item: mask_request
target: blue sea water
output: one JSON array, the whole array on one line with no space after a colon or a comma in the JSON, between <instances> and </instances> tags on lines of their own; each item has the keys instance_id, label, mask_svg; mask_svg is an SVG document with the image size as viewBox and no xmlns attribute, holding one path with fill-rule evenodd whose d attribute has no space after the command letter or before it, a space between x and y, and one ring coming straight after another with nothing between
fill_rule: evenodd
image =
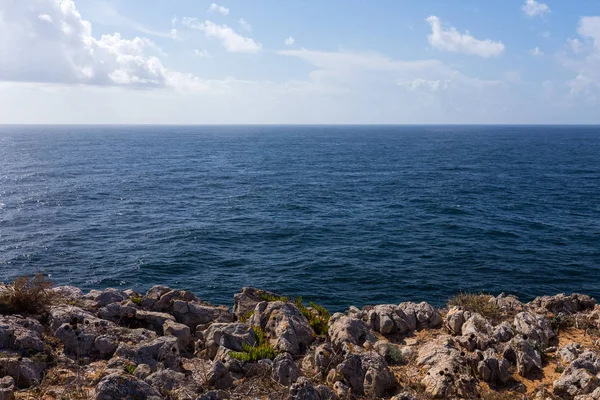
<instances>
[{"instance_id":1,"label":"blue sea water","mask_svg":"<svg viewBox=\"0 0 600 400\"><path fill-rule=\"evenodd\" d=\"M319 302L335 310L353 305L424 300L440 305L458 291L511 292L526 300L538 295L577 291L600 297L600 127L448 126L235 126L175 127L153 126L1 126L0 131L0 281L38 270L48 273L56 283L76 285L86 289L120 286L142 291L157 283L192 290L205 300L231 305L233 294L243 286L255 286Z\"/></svg>"}]
</instances>

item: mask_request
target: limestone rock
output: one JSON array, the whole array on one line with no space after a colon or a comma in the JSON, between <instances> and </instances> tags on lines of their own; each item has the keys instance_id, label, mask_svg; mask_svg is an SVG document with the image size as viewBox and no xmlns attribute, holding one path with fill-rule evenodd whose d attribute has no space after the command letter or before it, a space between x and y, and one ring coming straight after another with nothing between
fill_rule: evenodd
<instances>
[{"instance_id":1,"label":"limestone rock","mask_svg":"<svg viewBox=\"0 0 600 400\"><path fill-rule=\"evenodd\" d=\"M504 343L510 341L514 336L513 329L511 324L505 321L494 327L491 336L499 342Z\"/></svg>"},{"instance_id":2,"label":"limestone rock","mask_svg":"<svg viewBox=\"0 0 600 400\"><path fill-rule=\"evenodd\" d=\"M598 379L587 370L570 367L568 367L563 373L560 378L556 380L553 384L554 393L560 395L565 395L572 396L588 394L593 392L598 386Z\"/></svg>"},{"instance_id":3,"label":"limestone rock","mask_svg":"<svg viewBox=\"0 0 600 400\"><path fill-rule=\"evenodd\" d=\"M307 379L301 376L290 388L290 400L320 400L319 392L315 388L313 384Z\"/></svg>"},{"instance_id":4,"label":"limestone rock","mask_svg":"<svg viewBox=\"0 0 600 400\"><path fill-rule=\"evenodd\" d=\"M256 306L254 314L248 323L254 326L260 326L264 332L268 334L272 341L275 349L281 352L287 352L293 355L302 354L314 340L316 336L308 321L300 312L294 304L277 301L275 302L264 302L260 303Z\"/></svg>"},{"instance_id":5,"label":"limestone rock","mask_svg":"<svg viewBox=\"0 0 600 400\"><path fill-rule=\"evenodd\" d=\"M164 336L153 340L149 340L138 344L132 344L124 342L120 343L115 353L115 356L123 358L132 362L137 365L142 364L148 364L154 371L160 361L166 368L169 368L178 371L181 369L181 359L176 338Z\"/></svg>"},{"instance_id":6,"label":"limestone rock","mask_svg":"<svg viewBox=\"0 0 600 400\"><path fill-rule=\"evenodd\" d=\"M517 337L506 345L503 357L514 364L516 364L518 373L522 376L527 376L530 372L542 370L543 365L542 364L541 354L536 350L533 347L529 342L521 337Z\"/></svg>"},{"instance_id":7,"label":"limestone rock","mask_svg":"<svg viewBox=\"0 0 600 400\"><path fill-rule=\"evenodd\" d=\"M484 353L484 358L478 363L477 372L481 379L489 383L501 385L509 382L511 378L507 361L502 359L498 359L494 351L491 349Z\"/></svg>"},{"instance_id":8,"label":"limestone rock","mask_svg":"<svg viewBox=\"0 0 600 400\"><path fill-rule=\"evenodd\" d=\"M11 357L9 358L3 358L0 364L0 376L8 376L12 377L19 388L28 388L39 384L42 380L44 372L47 364L34 361L28 358L17 357Z\"/></svg>"},{"instance_id":9,"label":"limestone rock","mask_svg":"<svg viewBox=\"0 0 600 400\"><path fill-rule=\"evenodd\" d=\"M147 377L152 374L152 370L150 366L146 364L138 364L134 372L134 376L139 379L143 380Z\"/></svg>"},{"instance_id":10,"label":"limestone rock","mask_svg":"<svg viewBox=\"0 0 600 400\"><path fill-rule=\"evenodd\" d=\"M480 334L489 335L492 333L493 329L492 325L482 316L474 312L465 322L462 327L461 330L463 336L473 334Z\"/></svg>"},{"instance_id":11,"label":"limestone rock","mask_svg":"<svg viewBox=\"0 0 600 400\"><path fill-rule=\"evenodd\" d=\"M72 286L58 286L51 289L55 294L66 299L75 300L79 299L83 297L83 292L79 288Z\"/></svg>"},{"instance_id":12,"label":"limestone rock","mask_svg":"<svg viewBox=\"0 0 600 400\"><path fill-rule=\"evenodd\" d=\"M176 389L190 384L189 382L186 382L186 378L185 374L168 369L158 371L146 377L144 381L156 389L160 392L170 392Z\"/></svg>"},{"instance_id":13,"label":"limestone rock","mask_svg":"<svg viewBox=\"0 0 600 400\"><path fill-rule=\"evenodd\" d=\"M501 310L504 312L519 312L523 310L523 305L517 297L513 295L509 295L502 293L496 297L489 300L494 304Z\"/></svg>"},{"instance_id":14,"label":"limestone rock","mask_svg":"<svg viewBox=\"0 0 600 400\"><path fill-rule=\"evenodd\" d=\"M189 349L193 340L190 328L187 325L181 324L171 320L166 320L163 325L162 329L165 335L175 337L181 351L185 351Z\"/></svg>"},{"instance_id":15,"label":"limestone rock","mask_svg":"<svg viewBox=\"0 0 600 400\"><path fill-rule=\"evenodd\" d=\"M338 396L328 387L324 385L319 385L315 387L315 388L318 394L320 400L338 400Z\"/></svg>"},{"instance_id":16,"label":"limestone rock","mask_svg":"<svg viewBox=\"0 0 600 400\"><path fill-rule=\"evenodd\" d=\"M241 292L234 295L234 301L233 312L238 319L243 318L248 318L249 315L254 312L256 305L261 302L265 301L263 296L266 295L275 298L282 297L275 293L248 287L243 287Z\"/></svg>"},{"instance_id":17,"label":"limestone rock","mask_svg":"<svg viewBox=\"0 0 600 400\"><path fill-rule=\"evenodd\" d=\"M600 356L596 353L590 350L587 350L582 353L574 360L570 363L573 368L579 368L587 370L593 374L597 374L600 370Z\"/></svg>"},{"instance_id":18,"label":"limestone rock","mask_svg":"<svg viewBox=\"0 0 600 400\"><path fill-rule=\"evenodd\" d=\"M7 376L0 379L0 400L14 400L15 398L14 394L15 388L15 384L14 380L11 376Z\"/></svg>"},{"instance_id":19,"label":"limestone rock","mask_svg":"<svg viewBox=\"0 0 600 400\"><path fill-rule=\"evenodd\" d=\"M443 321L439 312L431 305L425 302L418 303L404 302L405 303L400 303L398 307L402 310L408 319L409 326L410 330L436 328L441 327Z\"/></svg>"},{"instance_id":20,"label":"limestone rock","mask_svg":"<svg viewBox=\"0 0 600 400\"><path fill-rule=\"evenodd\" d=\"M45 345L41 338L41 333L43 332L43 328L40 323L36 320L19 316L0 316L0 350L8 350L21 352L24 355L30 352L41 352L45 350Z\"/></svg>"},{"instance_id":21,"label":"limestone rock","mask_svg":"<svg viewBox=\"0 0 600 400\"><path fill-rule=\"evenodd\" d=\"M122 301L127 299L128 297L123 291L116 289L112 288L108 288L102 291L96 290L89 291L89 293L83 296L83 299L90 301L94 308L99 308L104 307L112 303L118 303Z\"/></svg>"},{"instance_id":22,"label":"limestone rock","mask_svg":"<svg viewBox=\"0 0 600 400\"><path fill-rule=\"evenodd\" d=\"M581 345L577 343L570 343L558 349L557 355L562 362L569 364L573 361L577 359L582 352Z\"/></svg>"},{"instance_id":23,"label":"limestone rock","mask_svg":"<svg viewBox=\"0 0 600 400\"><path fill-rule=\"evenodd\" d=\"M168 321L175 322L175 317L169 314L161 312L148 311L144 310L136 310L135 315L135 319L139 321L143 325L148 328L160 333L163 333L163 328L164 324Z\"/></svg>"},{"instance_id":24,"label":"limestone rock","mask_svg":"<svg viewBox=\"0 0 600 400\"><path fill-rule=\"evenodd\" d=\"M240 323L213 323L208 329L203 332L204 340L205 356L213 360L221 346L234 351L242 351L244 344L251 346L256 345L258 340L254 331L250 326Z\"/></svg>"},{"instance_id":25,"label":"limestone rock","mask_svg":"<svg viewBox=\"0 0 600 400\"><path fill-rule=\"evenodd\" d=\"M523 335L526 340L531 340L546 345L556 336L552 329L550 320L546 316L538 314L533 314L529 312L521 312L514 317L514 324L516 331Z\"/></svg>"},{"instance_id":26,"label":"limestone rock","mask_svg":"<svg viewBox=\"0 0 600 400\"><path fill-rule=\"evenodd\" d=\"M222 322L233 322L233 316L225 306L214 306L207 304L203 304L196 302L185 302L177 299L173 304L173 309L172 313L175 317L177 321L194 329L199 325L205 325Z\"/></svg>"},{"instance_id":27,"label":"limestone rock","mask_svg":"<svg viewBox=\"0 0 600 400\"><path fill-rule=\"evenodd\" d=\"M413 315L409 318L399 306L393 305L377 305L368 311L367 318L370 328L384 335L387 335L395 333L400 333L400 334L408 332L410 328L416 325Z\"/></svg>"},{"instance_id":28,"label":"limestone rock","mask_svg":"<svg viewBox=\"0 0 600 400\"><path fill-rule=\"evenodd\" d=\"M555 314L562 313L571 314L582 311L593 309L596 304L596 300L589 296L581 294L573 294L569 295L561 294L553 296L546 296L538 297L528 304L539 313L547 312L551 312Z\"/></svg>"},{"instance_id":29,"label":"limestone rock","mask_svg":"<svg viewBox=\"0 0 600 400\"><path fill-rule=\"evenodd\" d=\"M335 314L331 317L328 332L332 343L336 348L340 349L345 342L352 345L361 346L366 342L376 343L376 339L367 326L362 320L348 317L342 314Z\"/></svg>"},{"instance_id":30,"label":"limestone rock","mask_svg":"<svg viewBox=\"0 0 600 400\"><path fill-rule=\"evenodd\" d=\"M215 361L212 366L209 372L208 377L208 384L212 387L218 389L229 389L233 384L233 379L231 374L223 363L219 361Z\"/></svg>"},{"instance_id":31,"label":"limestone rock","mask_svg":"<svg viewBox=\"0 0 600 400\"><path fill-rule=\"evenodd\" d=\"M285 386L289 386L297 380L300 375L300 370L299 366L295 363L293 357L288 353L282 353L275 358L273 362L272 376L275 381Z\"/></svg>"},{"instance_id":32,"label":"limestone rock","mask_svg":"<svg viewBox=\"0 0 600 400\"><path fill-rule=\"evenodd\" d=\"M146 383L132 376L115 373L103 378L97 386L95 400L135 399L138 400L159 400L163 398L158 391Z\"/></svg>"},{"instance_id":33,"label":"limestone rock","mask_svg":"<svg viewBox=\"0 0 600 400\"><path fill-rule=\"evenodd\" d=\"M459 307L451 307L446 315L445 320L445 324L450 332L456 335L462 335L462 327L465 322L470 318L471 314L470 312L466 311Z\"/></svg>"}]
</instances>

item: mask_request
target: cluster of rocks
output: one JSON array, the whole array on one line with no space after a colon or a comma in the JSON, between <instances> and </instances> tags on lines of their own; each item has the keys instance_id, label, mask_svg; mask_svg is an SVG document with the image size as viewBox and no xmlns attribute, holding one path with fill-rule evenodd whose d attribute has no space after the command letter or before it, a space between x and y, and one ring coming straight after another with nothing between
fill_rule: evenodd
<instances>
[{"instance_id":1,"label":"cluster of rocks","mask_svg":"<svg viewBox=\"0 0 600 400\"><path fill-rule=\"evenodd\" d=\"M191 292L156 285L143 296L130 290L107 289L84 294L75 287L60 287L52 289L60 298L38 315L0 315L0 400L20 398L33 392L43 399L61 399L73 391L72 379L66 383L56 377L69 371L78 376L77 389L84 398L100 400L130 399L147 400L203 400L255 398L314 400L357 398L392 398L396 400L426 398L485 398L491 392L540 398L600 399L600 343L596 342L600 312L594 299L583 295L540 297L525 305L513 296L502 295L486 299L498 309L501 317L487 318L476 310L457 307L438 309L427 303L404 302L397 305L380 305L349 309L331 316L326 334L318 335L297 305L275 294L247 287L234 296L234 310L202 301ZM275 358L240 361L239 353L259 345L264 334ZM556 321L576 318L571 332L584 333L585 341L562 343ZM557 378L544 382L550 368ZM587 321L584 328L577 326L577 318Z\"/></svg>"}]
</instances>

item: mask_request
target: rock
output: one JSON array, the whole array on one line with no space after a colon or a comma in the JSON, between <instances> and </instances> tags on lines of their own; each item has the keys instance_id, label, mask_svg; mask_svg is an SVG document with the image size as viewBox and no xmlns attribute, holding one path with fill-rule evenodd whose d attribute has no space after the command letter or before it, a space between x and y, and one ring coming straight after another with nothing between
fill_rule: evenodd
<instances>
[{"instance_id":1,"label":"rock","mask_svg":"<svg viewBox=\"0 0 600 400\"><path fill-rule=\"evenodd\" d=\"M403 392L391 397L391 399L389 400L417 400L417 398L412 394L408 392Z\"/></svg>"},{"instance_id":2,"label":"rock","mask_svg":"<svg viewBox=\"0 0 600 400\"><path fill-rule=\"evenodd\" d=\"M574 400L600 400L600 388L598 388L591 393L592 394L582 395L578 395L574 397Z\"/></svg>"},{"instance_id":3,"label":"rock","mask_svg":"<svg viewBox=\"0 0 600 400\"><path fill-rule=\"evenodd\" d=\"M403 311L408 319L410 330L436 328L441 327L443 321L439 312L431 305L425 302L417 303L405 302L399 304L399 308Z\"/></svg>"},{"instance_id":4,"label":"rock","mask_svg":"<svg viewBox=\"0 0 600 400\"><path fill-rule=\"evenodd\" d=\"M319 345L315 350L313 361L314 361L314 365L318 372L325 373L331 365L333 354L333 349L329 343L324 343L326 344Z\"/></svg>"},{"instance_id":5,"label":"rock","mask_svg":"<svg viewBox=\"0 0 600 400\"><path fill-rule=\"evenodd\" d=\"M94 290L83 296L83 299L90 301L94 308L99 308L104 307L112 303L118 303L122 301L127 299L128 297L124 292L117 289L112 288L108 288L102 291Z\"/></svg>"},{"instance_id":6,"label":"rock","mask_svg":"<svg viewBox=\"0 0 600 400\"><path fill-rule=\"evenodd\" d=\"M285 386L289 386L297 380L300 375L300 369L294 361L293 357L288 353L282 353L275 358L273 362L272 376L275 381Z\"/></svg>"},{"instance_id":7,"label":"rock","mask_svg":"<svg viewBox=\"0 0 600 400\"><path fill-rule=\"evenodd\" d=\"M290 400L320 400L319 394L312 383L304 377L300 377L290 388Z\"/></svg>"},{"instance_id":8,"label":"rock","mask_svg":"<svg viewBox=\"0 0 600 400\"><path fill-rule=\"evenodd\" d=\"M552 329L550 320L546 316L538 314L534 314L527 312L521 312L514 317L514 325L517 332L523 335L525 340L531 340L546 345L556 336Z\"/></svg>"},{"instance_id":9,"label":"rock","mask_svg":"<svg viewBox=\"0 0 600 400\"><path fill-rule=\"evenodd\" d=\"M558 349L557 355L562 362L569 364L573 361L577 359L582 352L581 345L577 343L570 343Z\"/></svg>"},{"instance_id":10,"label":"rock","mask_svg":"<svg viewBox=\"0 0 600 400\"><path fill-rule=\"evenodd\" d=\"M135 319L139 321L148 328L153 330L161 334L163 333L163 327L167 321L175 322L175 318L171 315L166 313L150 311L140 310L136 310L135 315Z\"/></svg>"},{"instance_id":11,"label":"rock","mask_svg":"<svg viewBox=\"0 0 600 400\"><path fill-rule=\"evenodd\" d=\"M350 387L352 392L357 395L362 395L364 392L364 373L360 356L355 354L353 355L349 355L339 364L337 366L335 370L338 376L344 379Z\"/></svg>"},{"instance_id":12,"label":"rock","mask_svg":"<svg viewBox=\"0 0 600 400\"><path fill-rule=\"evenodd\" d=\"M102 335L95 338L93 347L98 353L100 358L106 358L112 356L118 347L118 341L115 337L107 335Z\"/></svg>"},{"instance_id":13,"label":"rock","mask_svg":"<svg viewBox=\"0 0 600 400\"><path fill-rule=\"evenodd\" d=\"M492 325L482 316L474 312L465 322L462 327L461 330L463 336L474 334L478 334L489 335L492 333L493 329Z\"/></svg>"},{"instance_id":14,"label":"rock","mask_svg":"<svg viewBox=\"0 0 600 400\"><path fill-rule=\"evenodd\" d=\"M196 399L197 400L226 400L230 398L229 394L226 392L222 390L213 390L205 393Z\"/></svg>"},{"instance_id":15,"label":"rock","mask_svg":"<svg viewBox=\"0 0 600 400\"><path fill-rule=\"evenodd\" d=\"M541 354L536 350L532 346L527 340L517 337L506 345L503 357L514 364L516 364L518 373L522 376L527 376L530 372L542 370L542 363Z\"/></svg>"},{"instance_id":16,"label":"rock","mask_svg":"<svg viewBox=\"0 0 600 400\"><path fill-rule=\"evenodd\" d=\"M139 379L143 380L147 377L152 374L152 370L150 366L146 364L138 364L134 372L134 376Z\"/></svg>"},{"instance_id":17,"label":"rock","mask_svg":"<svg viewBox=\"0 0 600 400\"><path fill-rule=\"evenodd\" d=\"M148 364L154 371L160 361L165 367L177 371L181 370L181 359L176 338L164 336L153 340L149 340L138 344L132 344L121 341L115 353L115 356L123 358L132 362L137 365L142 364Z\"/></svg>"},{"instance_id":18,"label":"rock","mask_svg":"<svg viewBox=\"0 0 600 400\"><path fill-rule=\"evenodd\" d=\"M193 302L185 302L177 299L173 304L173 310L172 312L177 321L194 329L199 325L205 325L221 322L233 322L233 316L225 306L215 306Z\"/></svg>"},{"instance_id":19,"label":"rock","mask_svg":"<svg viewBox=\"0 0 600 400\"><path fill-rule=\"evenodd\" d=\"M350 394L351 390L349 386L340 381L336 381L333 385L333 389L335 394L340 398L345 399L350 397Z\"/></svg>"},{"instance_id":20,"label":"rock","mask_svg":"<svg viewBox=\"0 0 600 400\"><path fill-rule=\"evenodd\" d=\"M144 381L162 393L166 392L170 392L187 384L185 374L168 369L166 369L154 373L146 377Z\"/></svg>"},{"instance_id":21,"label":"rock","mask_svg":"<svg viewBox=\"0 0 600 400\"><path fill-rule=\"evenodd\" d=\"M565 395L572 396L588 394L593 392L598 386L598 379L587 370L570 367L568 367L563 373L560 378L553 382L554 393L560 395Z\"/></svg>"},{"instance_id":22,"label":"rock","mask_svg":"<svg viewBox=\"0 0 600 400\"><path fill-rule=\"evenodd\" d=\"M24 355L34 352L41 352L45 350L45 345L41 338L41 333L43 332L43 328L39 322L31 318L26 318L19 316L10 316L0 316L0 350L6 350L17 351Z\"/></svg>"},{"instance_id":23,"label":"rock","mask_svg":"<svg viewBox=\"0 0 600 400\"><path fill-rule=\"evenodd\" d=\"M124 321L133 320L137 314L138 310L133 302L129 301L126 301L122 303L111 303L103 307L99 308L97 314L100 318L115 322L120 323Z\"/></svg>"},{"instance_id":24,"label":"rock","mask_svg":"<svg viewBox=\"0 0 600 400\"><path fill-rule=\"evenodd\" d=\"M589 296L581 294L573 294L569 295L561 294L553 296L546 296L538 297L528 304L539 313L550 312L555 314L562 313L571 314L586 310L590 310L594 308L596 304L596 300Z\"/></svg>"},{"instance_id":25,"label":"rock","mask_svg":"<svg viewBox=\"0 0 600 400\"><path fill-rule=\"evenodd\" d=\"M507 383L510 381L511 377L508 366L508 362L505 360L501 360L497 358L494 351L491 349L484 353L484 358L478 363L477 372L481 379L491 384L502 385Z\"/></svg>"},{"instance_id":26,"label":"rock","mask_svg":"<svg viewBox=\"0 0 600 400\"><path fill-rule=\"evenodd\" d=\"M384 335L388 335L394 333L405 333L409 331L411 327L409 324L416 325L414 315L412 315L410 320L401 308L395 305L377 305L367 312L367 320L370 326L370 328Z\"/></svg>"},{"instance_id":27,"label":"rock","mask_svg":"<svg viewBox=\"0 0 600 400\"><path fill-rule=\"evenodd\" d=\"M489 300L498 307L502 311L508 313L515 312L519 312L523 310L523 305L517 297L513 295L509 295L502 293L496 297Z\"/></svg>"},{"instance_id":28,"label":"rock","mask_svg":"<svg viewBox=\"0 0 600 400\"><path fill-rule=\"evenodd\" d=\"M157 285L149 289L142 301L141 306L146 309L156 310L155 306L162 296L167 293L173 290L167 286Z\"/></svg>"},{"instance_id":29,"label":"rock","mask_svg":"<svg viewBox=\"0 0 600 400\"><path fill-rule=\"evenodd\" d=\"M571 363L572 368L585 369L593 374L597 374L600 370L600 357L594 351L587 350L582 353L574 360Z\"/></svg>"},{"instance_id":30,"label":"rock","mask_svg":"<svg viewBox=\"0 0 600 400\"><path fill-rule=\"evenodd\" d=\"M177 339L178 345L181 351L187 351L190 347L193 340L190 328L187 325L181 324L171 320L166 320L163 325L162 329L165 335L174 337Z\"/></svg>"},{"instance_id":31,"label":"rock","mask_svg":"<svg viewBox=\"0 0 600 400\"><path fill-rule=\"evenodd\" d=\"M14 380L11 376L7 376L0 379L0 400L14 400L15 398L14 394L15 388L15 384Z\"/></svg>"},{"instance_id":32,"label":"rock","mask_svg":"<svg viewBox=\"0 0 600 400\"><path fill-rule=\"evenodd\" d=\"M397 384L396 380L382 356L372 354L374 355L363 355L361 358L361 362L364 373L363 385L365 394L371 397L382 397L396 388Z\"/></svg>"},{"instance_id":33,"label":"rock","mask_svg":"<svg viewBox=\"0 0 600 400\"><path fill-rule=\"evenodd\" d=\"M494 327L491 336L499 342L504 343L510 341L514 336L513 329L511 324L505 321L498 325Z\"/></svg>"},{"instance_id":34,"label":"rock","mask_svg":"<svg viewBox=\"0 0 600 400\"><path fill-rule=\"evenodd\" d=\"M264 332L268 334L271 339L274 348L281 352L287 352L293 355L302 354L314 340L316 336L307 319L300 312L294 304L278 301L274 302L264 302L260 303L256 306L254 315L250 319L249 323L254 326L260 326Z\"/></svg>"},{"instance_id":35,"label":"rock","mask_svg":"<svg viewBox=\"0 0 600 400\"><path fill-rule=\"evenodd\" d=\"M233 379L230 373L223 363L219 361L215 361L212 366L208 374L208 384L212 387L225 390L230 388L233 384Z\"/></svg>"},{"instance_id":36,"label":"rock","mask_svg":"<svg viewBox=\"0 0 600 400\"><path fill-rule=\"evenodd\" d=\"M331 317L328 332L332 343L336 348L340 349L345 342L352 345L361 346L366 342L376 343L376 339L367 326L362 320L348 317L342 314L335 314Z\"/></svg>"},{"instance_id":37,"label":"rock","mask_svg":"<svg viewBox=\"0 0 600 400\"><path fill-rule=\"evenodd\" d=\"M63 324L68 323L74 326L81 324L85 324L85 320L94 325L98 324L99 327L106 328L114 326L112 322L101 319L97 317L88 311L86 311L78 307L66 305L50 306L49 315L49 321L51 329L55 331Z\"/></svg>"},{"instance_id":38,"label":"rock","mask_svg":"<svg viewBox=\"0 0 600 400\"><path fill-rule=\"evenodd\" d=\"M256 345L258 340L254 331L250 326L240 323L213 323L208 329L203 332L204 340L203 346L205 349L205 356L210 359L214 359L220 346L235 351L242 351L244 344L251 346Z\"/></svg>"},{"instance_id":39,"label":"rock","mask_svg":"<svg viewBox=\"0 0 600 400\"><path fill-rule=\"evenodd\" d=\"M51 289L53 292L59 296L69 300L75 300L79 299L83 297L83 292L79 288L72 286L58 286Z\"/></svg>"},{"instance_id":40,"label":"rock","mask_svg":"<svg viewBox=\"0 0 600 400\"><path fill-rule=\"evenodd\" d=\"M3 358L0 363L0 376L4 377L8 376L12 377L19 388L28 388L40 384L42 380L44 372L47 364L34 361L28 358L17 357L19 358L11 357L9 358Z\"/></svg>"},{"instance_id":41,"label":"rock","mask_svg":"<svg viewBox=\"0 0 600 400\"><path fill-rule=\"evenodd\" d=\"M146 383L132 376L115 373L103 378L98 384L96 390L96 395L95 400L108 400L125 399L148 400L159 400L163 398L158 391Z\"/></svg>"},{"instance_id":42,"label":"rock","mask_svg":"<svg viewBox=\"0 0 600 400\"><path fill-rule=\"evenodd\" d=\"M462 327L471 314L470 312L466 311L459 307L451 307L446 315L445 322L446 326L450 332L456 335L462 335Z\"/></svg>"},{"instance_id":43,"label":"rock","mask_svg":"<svg viewBox=\"0 0 600 400\"><path fill-rule=\"evenodd\" d=\"M282 298L278 294L258 289L248 287L244 287L241 292L234 295L234 301L233 312L238 319L248 319L250 315L254 312L256 305L261 302L265 301L265 296L269 296L271 298Z\"/></svg>"},{"instance_id":44,"label":"rock","mask_svg":"<svg viewBox=\"0 0 600 400\"><path fill-rule=\"evenodd\" d=\"M324 385L319 385L315 387L316 392L317 390L319 400L338 400L338 396L328 387Z\"/></svg>"}]
</instances>

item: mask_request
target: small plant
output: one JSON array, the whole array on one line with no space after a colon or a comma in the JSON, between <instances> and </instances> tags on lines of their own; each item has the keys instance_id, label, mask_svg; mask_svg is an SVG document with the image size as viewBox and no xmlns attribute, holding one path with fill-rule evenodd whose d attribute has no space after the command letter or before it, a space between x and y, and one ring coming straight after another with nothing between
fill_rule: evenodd
<instances>
[{"instance_id":1,"label":"small plant","mask_svg":"<svg viewBox=\"0 0 600 400\"><path fill-rule=\"evenodd\" d=\"M133 375L135 371L137 368L137 366L132 364L129 364L124 367L124 371L128 374Z\"/></svg>"},{"instance_id":2,"label":"small plant","mask_svg":"<svg viewBox=\"0 0 600 400\"><path fill-rule=\"evenodd\" d=\"M44 275L40 273L32 277L27 275L17 278L14 282L7 286L5 290L0 295L0 302L7 311L12 312L16 312L37 313L44 309L49 303L53 295L50 290L53 285L51 281L47 279Z\"/></svg>"},{"instance_id":3,"label":"small plant","mask_svg":"<svg viewBox=\"0 0 600 400\"><path fill-rule=\"evenodd\" d=\"M130 299L133 303L139 306L141 306L141 305L143 301L143 297L139 296L131 296Z\"/></svg>"},{"instance_id":4,"label":"small plant","mask_svg":"<svg viewBox=\"0 0 600 400\"><path fill-rule=\"evenodd\" d=\"M391 343L387 343L386 346L387 352L386 350L385 358L389 365L401 365L405 363L404 357L399 348Z\"/></svg>"},{"instance_id":5,"label":"small plant","mask_svg":"<svg viewBox=\"0 0 600 400\"><path fill-rule=\"evenodd\" d=\"M564 367L563 367L559 365L558 364L555 368L555 372L557 373L561 373L561 375L564 371Z\"/></svg>"},{"instance_id":6,"label":"small plant","mask_svg":"<svg viewBox=\"0 0 600 400\"><path fill-rule=\"evenodd\" d=\"M254 315L254 310L252 310L245 314L240 317L239 320L240 322L245 323Z\"/></svg>"},{"instance_id":7,"label":"small plant","mask_svg":"<svg viewBox=\"0 0 600 400\"><path fill-rule=\"evenodd\" d=\"M328 330L328 325L331 314L326 308L320 305L310 302L309 305L312 309L307 308L303 303L302 296L295 299L282 296L274 295L262 292L258 295L263 301L272 302L277 301L288 302L292 302L307 319L309 323L317 335L326 335ZM242 322L245 322L241 319Z\"/></svg>"},{"instance_id":8,"label":"small plant","mask_svg":"<svg viewBox=\"0 0 600 400\"><path fill-rule=\"evenodd\" d=\"M566 329L575 325L575 319L571 316L563 313L559 313L555 315L554 315L551 321L552 328L556 331L558 331Z\"/></svg>"},{"instance_id":9,"label":"small plant","mask_svg":"<svg viewBox=\"0 0 600 400\"><path fill-rule=\"evenodd\" d=\"M286 302L290 301L291 300L286 297L277 295L273 295L265 292L259 292L259 297L262 301L273 302L279 301Z\"/></svg>"},{"instance_id":10,"label":"small plant","mask_svg":"<svg viewBox=\"0 0 600 400\"><path fill-rule=\"evenodd\" d=\"M483 293L460 293L448 301L448 305L461 307L468 311L479 313L486 318L494 321L499 319L502 315L502 310L494 303L490 301L493 297L492 295Z\"/></svg>"},{"instance_id":11,"label":"small plant","mask_svg":"<svg viewBox=\"0 0 600 400\"><path fill-rule=\"evenodd\" d=\"M266 335L260 327L254 327L253 329L257 338L257 346L252 346L245 344L247 343L242 344L243 351L239 352L230 352L229 354L234 358L240 361L247 362L255 362L264 359L274 359L277 355L277 353L269 343Z\"/></svg>"}]
</instances>

